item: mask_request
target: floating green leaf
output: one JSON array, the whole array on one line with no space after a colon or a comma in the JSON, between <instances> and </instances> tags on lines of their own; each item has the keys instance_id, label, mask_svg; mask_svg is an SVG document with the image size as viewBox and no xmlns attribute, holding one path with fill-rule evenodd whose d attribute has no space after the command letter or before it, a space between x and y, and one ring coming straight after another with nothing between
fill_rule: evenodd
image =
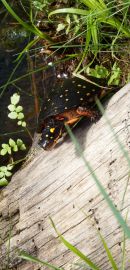
<instances>
[{"instance_id":1,"label":"floating green leaf","mask_svg":"<svg viewBox=\"0 0 130 270\"><path fill-rule=\"evenodd\" d=\"M15 111L16 108L15 105L11 104L8 106L8 108L11 112Z\"/></svg>"},{"instance_id":2,"label":"floating green leaf","mask_svg":"<svg viewBox=\"0 0 130 270\"><path fill-rule=\"evenodd\" d=\"M21 106L17 106L16 109L17 114L18 113L22 111L23 109L23 107Z\"/></svg>"},{"instance_id":3,"label":"floating green leaf","mask_svg":"<svg viewBox=\"0 0 130 270\"><path fill-rule=\"evenodd\" d=\"M4 186L8 185L8 182L6 178L4 176L1 180L0 178L0 185L1 187Z\"/></svg>"},{"instance_id":4,"label":"floating green leaf","mask_svg":"<svg viewBox=\"0 0 130 270\"><path fill-rule=\"evenodd\" d=\"M14 140L10 138L9 141L9 145L12 147L14 147L16 144Z\"/></svg>"},{"instance_id":5,"label":"floating green leaf","mask_svg":"<svg viewBox=\"0 0 130 270\"><path fill-rule=\"evenodd\" d=\"M21 96L16 93L14 93L12 97L11 95L11 104L15 105L19 103L20 97Z\"/></svg>"},{"instance_id":6,"label":"floating green leaf","mask_svg":"<svg viewBox=\"0 0 130 270\"><path fill-rule=\"evenodd\" d=\"M10 113L9 112L8 117L11 119L17 119L17 113L15 111Z\"/></svg>"},{"instance_id":7,"label":"floating green leaf","mask_svg":"<svg viewBox=\"0 0 130 270\"><path fill-rule=\"evenodd\" d=\"M24 118L24 115L21 111L19 114L18 112L17 119L19 119L20 120Z\"/></svg>"}]
</instances>

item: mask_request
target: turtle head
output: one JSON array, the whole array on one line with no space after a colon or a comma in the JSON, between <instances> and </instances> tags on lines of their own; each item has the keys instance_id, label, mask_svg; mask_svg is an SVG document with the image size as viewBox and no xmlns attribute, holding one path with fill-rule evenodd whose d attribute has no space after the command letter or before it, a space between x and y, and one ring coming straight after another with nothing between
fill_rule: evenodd
<instances>
[{"instance_id":1,"label":"turtle head","mask_svg":"<svg viewBox=\"0 0 130 270\"><path fill-rule=\"evenodd\" d=\"M62 137L63 128L64 126L63 122L55 120L51 118L52 119L48 119L44 125L44 127L42 129L42 133L41 138L39 142L39 145L45 150L50 150L57 142L60 137Z\"/></svg>"}]
</instances>

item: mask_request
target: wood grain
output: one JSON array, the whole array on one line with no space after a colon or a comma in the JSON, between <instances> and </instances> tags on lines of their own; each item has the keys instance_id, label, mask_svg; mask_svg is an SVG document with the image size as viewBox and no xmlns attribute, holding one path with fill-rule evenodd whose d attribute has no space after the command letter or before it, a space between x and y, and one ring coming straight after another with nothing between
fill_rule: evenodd
<instances>
[{"instance_id":1,"label":"wood grain","mask_svg":"<svg viewBox=\"0 0 130 270\"><path fill-rule=\"evenodd\" d=\"M9 240L9 232L11 229L9 269L16 270L30 270L47 269L38 265L30 263L18 258L17 253L17 249L24 250L31 254L65 269L81 269L81 265L72 265L77 262L81 263L77 257L66 249L60 242L56 234L49 221L49 216L53 219L54 223L67 240L77 247L96 263L103 270L110 270L111 268L97 233L99 227L119 266L121 266L122 256L121 242L123 241L123 235L122 230L114 217L112 213L98 189L90 173L86 169L82 160L76 152L75 147L69 137L66 137L64 142L57 146L54 150L47 152L40 149L37 153L32 161L24 168L15 174L11 182L0 194L0 270L6 269L8 263L7 248ZM74 133L79 141L83 149L85 157L90 163L93 169L113 201L124 217L126 216L130 203L130 184L128 172L129 172L128 164L103 117L98 121L90 125L85 121L75 129ZM106 112L117 135L125 146L126 150L130 151L130 84L128 84L118 92L111 98L106 106ZM130 269L130 241L126 239L126 265L125 269ZM130 226L130 215L128 211L128 223Z\"/></svg>"}]
</instances>

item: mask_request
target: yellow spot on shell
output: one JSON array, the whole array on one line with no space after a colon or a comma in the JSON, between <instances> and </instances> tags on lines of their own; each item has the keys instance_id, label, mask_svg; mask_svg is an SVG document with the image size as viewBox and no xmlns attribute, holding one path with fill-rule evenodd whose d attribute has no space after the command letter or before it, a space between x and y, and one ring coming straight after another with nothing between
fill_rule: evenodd
<instances>
[{"instance_id":1,"label":"yellow spot on shell","mask_svg":"<svg viewBox=\"0 0 130 270\"><path fill-rule=\"evenodd\" d=\"M50 132L53 133L54 133L55 129L56 128L50 128Z\"/></svg>"}]
</instances>

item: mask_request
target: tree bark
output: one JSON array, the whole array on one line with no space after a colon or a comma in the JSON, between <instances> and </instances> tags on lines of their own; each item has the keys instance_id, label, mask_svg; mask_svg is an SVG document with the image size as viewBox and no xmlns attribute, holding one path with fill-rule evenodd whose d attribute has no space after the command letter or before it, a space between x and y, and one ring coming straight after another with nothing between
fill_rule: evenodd
<instances>
[{"instance_id":1,"label":"tree bark","mask_svg":"<svg viewBox=\"0 0 130 270\"><path fill-rule=\"evenodd\" d=\"M122 250L123 232L96 185L90 172L86 169L83 161L78 154L71 139L67 136L62 143L58 145L51 151L38 150L33 160L27 166L16 173L7 187L1 191L0 200L0 270L7 269L7 264L9 269L16 270L30 270L47 269L47 268L24 260L18 257L17 253L17 249L24 250L30 254L64 269L77 268L81 268L82 262L60 242L50 222L49 217L52 218L56 226L66 239L83 252L103 270L110 270L111 266L108 261L107 256L97 232L97 228L99 228L120 268L122 260ZM74 133L81 145L86 159L90 162L94 172L99 179L116 206L121 212L125 219L128 211L127 222L130 226L130 216L128 209L130 202L130 192L129 169L128 163L114 138L112 133L104 117L101 117L97 122L89 125L85 121L77 126ZM116 133L128 152L130 151L130 82L112 97L106 106L106 112ZM130 269L130 241L126 239L126 265L125 269ZM74 266L73 264L78 262L80 265Z\"/></svg>"}]
</instances>

